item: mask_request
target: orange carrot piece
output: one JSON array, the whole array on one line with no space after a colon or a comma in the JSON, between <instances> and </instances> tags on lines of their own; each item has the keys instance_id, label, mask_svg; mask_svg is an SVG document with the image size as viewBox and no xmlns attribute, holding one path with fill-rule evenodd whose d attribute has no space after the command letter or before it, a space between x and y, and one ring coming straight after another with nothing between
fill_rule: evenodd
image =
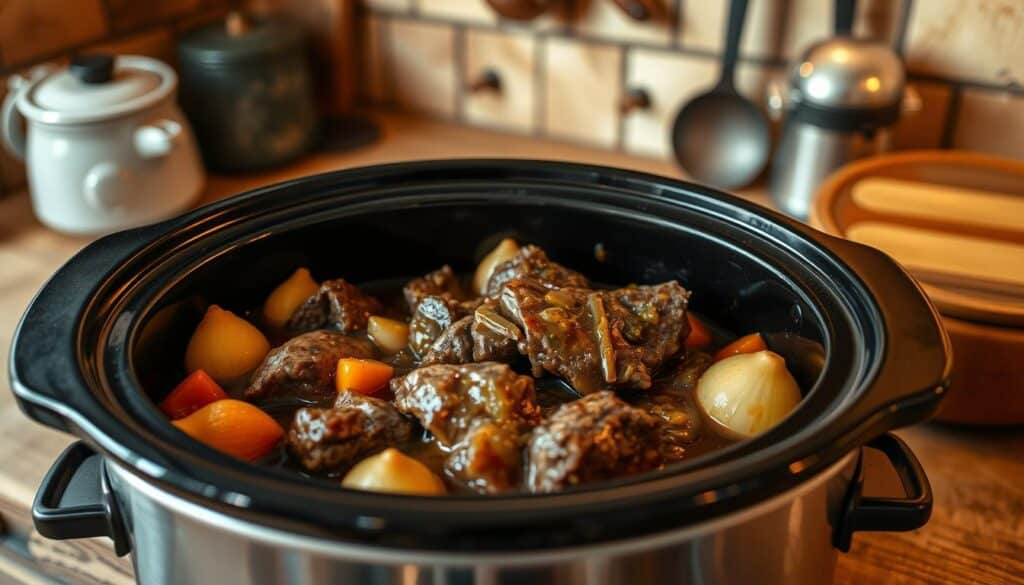
<instances>
[{"instance_id":1,"label":"orange carrot piece","mask_svg":"<svg viewBox=\"0 0 1024 585\"><path fill-rule=\"evenodd\" d=\"M175 426L193 438L215 449L243 460L254 461L268 454L283 436L284 431L274 418L259 408L247 402L231 399L225 399L208 404L185 418L172 421Z\"/></svg>"},{"instance_id":2,"label":"orange carrot piece","mask_svg":"<svg viewBox=\"0 0 1024 585\"><path fill-rule=\"evenodd\" d=\"M724 347L717 352L714 357L714 361L718 361L736 355L746 353L753 353L767 349L766 345L760 333L754 333L739 338Z\"/></svg>"},{"instance_id":3,"label":"orange carrot piece","mask_svg":"<svg viewBox=\"0 0 1024 585\"><path fill-rule=\"evenodd\" d=\"M229 397L222 388L203 370L197 370L189 375L168 394L160 404L160 409L171 419L179 419L189 415L210 403Z\"/></svg>"},{"instance_id":4,"label":"orange carrot piece","mask_svg":"<svg viewBox=\"0 0 1024 585\"><path fill-rule=\"evenodd\" d=\"M705 347L711 343L712 339L710 331L704 323L691 313L687 311L686 316L689 322L690 330L684 344L687 349L693 349Z\"/></svg>"},{"instance_id":5,"label":"orange carrot piece","mask_svg":"<svg viewBox=\"0 0 1024 585\"><path fill-rule=\"evenodd\" d=\"M339 392L349 390L365 394L371 394L383 388L393 376L394 371L392 367L377 360L352 358L343 358L338 361L336 377L336 387Z\"/></svg>"}]
</instances>

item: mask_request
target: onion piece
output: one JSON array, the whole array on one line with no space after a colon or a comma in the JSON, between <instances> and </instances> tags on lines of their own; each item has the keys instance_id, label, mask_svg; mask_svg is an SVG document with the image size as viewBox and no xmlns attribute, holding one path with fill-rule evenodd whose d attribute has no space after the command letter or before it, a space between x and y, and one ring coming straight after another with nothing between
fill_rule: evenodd
<instances>
[{"instance_id":1,"label":"onion piece","mask_svg":"<svg viewBox=\"0 0 1024 585\"><path fill-rule=\"evenodd\" d=\"M505 238L482 259L478 265L474 274L472 284L475 294L483 294L487 284L496 267L500 264L512 258L518 252L519 247L516 241L510 238Z\"/></svg>"},{"instance_id":2,"label":"onion piece","mask_svg":"<svg viewBox=\"0 0 1024 585\"><path fill-rule=\"evenodd\" d=\"M485 304L481 304L475 311L475 322L487 328L495 334L501 337L514 340L519 343L523 338L523 334L516 324L497 313L494 308Z\"/></svg>"},{"instance_id":3,"label":"onion piece","mask_svg":"<svg viewBox=\"0 0 1024 585\"><path fill-rule=\"evenodd\" d=\"M601 364L604 381L610 384L617 381L617 374L614 348L611 339L611 333L603 301L599 294L591 293L587 299L596 334L596 339L601 360Z\"/></svg>"},{"instance_id":4,"label":"onion piece","mask_svg":"<svg viewBox=\"0 0 1024 585\"><path fill-rule=\"evenodd\" d=\"M368 318L367 333L371 341L385 352L395 353L407 347L409 339L409 325L403 322L379 316L372 316Z\"/></svg>"},{"instance_id":5,"label":"onion piece","mask_svg":"<svg viewBox=\"0 0 1024 585\"><path fill-rule=\"evenodd\" d=\"M784 358L766 349L753 353L740 354L725 358L711 366L699 379L697 389L697 402L706 415L732 435L739 438L749 438L760 434L774 426L791 412L801 400L800 390L795 380L786 368Z\"/></svg>"},{"instance_id":6,"label":"onion piece","mask_svg":"<svg viewBox=\"0 0 1024 585\"><path fill-rule=\"evenodd\" d=\"M366 458L354 466L343 478L342 486L352 489L381 492L427 495L443 495L446 491L443 482L425 465L393 448L389 448L377 454Z\"/></svg>"}]
</instances>

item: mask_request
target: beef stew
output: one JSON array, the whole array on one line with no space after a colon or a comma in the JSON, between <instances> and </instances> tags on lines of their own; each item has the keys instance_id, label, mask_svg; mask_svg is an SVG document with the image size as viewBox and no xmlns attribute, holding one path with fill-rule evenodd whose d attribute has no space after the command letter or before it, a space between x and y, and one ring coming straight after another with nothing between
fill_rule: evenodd
<instances>
[{"instance_id":1,"label":"beef stew","mask_svg":"<svg viewBox=\"0 0 1024 585\"><path fill-rule=\"evenodd\" d=\"M248 376L205 376L217 391L196 392L184 383L163 400L175 403L175 425L199 441L215 446L218 434L231 434L232 443L246 442L246 421L213 419L203 412L219 399L237 399L251 403L273 417L281 427L281 441L246 458L262 464L277 464L307 476L335 481L356 472L344 485L421 494L456 493L550 492L656 469L724 446L774 425L792 409L795 383L784 367L752 382L743 378L746 365L715 376L716 388L699 388L705 373L739 355L772 352L761 343L731 343L734 337L688 311L691 295L679 282L611 287L594 284L583 275L552 260L542 249L505 240L481 262L474 275L458 275L448 266L392 286L358 286L336 277L317 284L303 267L271 293L265 305L237 316L212 304L210 309L224 325L199 324L188 346L213 350L190 352L186 370L235 372L248 366ZM246 338L237 343L230 331L245 329ZM409 473L402 478L375 477L382 473ZM252 368L254 347L265 352ZM412 477L426 477L419 492ZM751 428L731 428L734 419ZM238 348L237 364L231 363L233 348Z\"/></svg>"}]
</instances>

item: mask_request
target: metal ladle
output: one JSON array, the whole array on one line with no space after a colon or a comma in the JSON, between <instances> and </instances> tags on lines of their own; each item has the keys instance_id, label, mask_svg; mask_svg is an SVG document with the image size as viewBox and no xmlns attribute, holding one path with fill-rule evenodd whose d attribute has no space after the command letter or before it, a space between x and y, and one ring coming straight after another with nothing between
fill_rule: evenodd
<instances>
[{"instance_id":1,"label":"metal ladle","mask_svg":"<svg viewBox=\"0 0 1024 585\"><path fill-rule=\"evenodd\" d=\"M699 181L726 189L742 187L753 181L765 167L771 147L768 121L762 112L750 101L738 94L733 81L742 31L748 4L748 0L731 0L725 48L720 79L715 87L686 104L677 115L672 132L673 147L677 161L688 174Z\"/></svg>"}]
</instances>

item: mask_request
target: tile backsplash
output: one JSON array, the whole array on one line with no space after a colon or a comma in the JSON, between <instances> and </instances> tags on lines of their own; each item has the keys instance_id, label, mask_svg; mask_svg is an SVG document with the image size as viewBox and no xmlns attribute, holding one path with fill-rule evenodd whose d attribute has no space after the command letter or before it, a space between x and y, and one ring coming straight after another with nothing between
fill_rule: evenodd
<instances>
[{"instance_id":1,"label":"tile backsplash","mask_svg":"<svg viewBox=\"0 0 1024 585\"><path fill-rule=\"evenodd\" d=\"M717 81L728 7L728 0L663 0L664 15L655 21L637 22L625 14L612 0L561 0L551 12L527 23L498 18L484 0L362 0L363 100L423 112L462 123L553 138L661 158L670 157L669 131L678 107ZM905 54L911 85L921 98L921 111L903 116L894 134L896 148L964 148L1024 159L1024 34L1024 0L860 0L854 34L890 43ZM768 80L785 78L787 63L812 42L831 35L834 3L828 0L751 0L737 73L739 90L758 103L765 103ZM623 97L640 88L650 97L649 107L621 110ZM479 81L484 74L498 76L500 88L481 87Z\"/></svg>"}]
</instances>

